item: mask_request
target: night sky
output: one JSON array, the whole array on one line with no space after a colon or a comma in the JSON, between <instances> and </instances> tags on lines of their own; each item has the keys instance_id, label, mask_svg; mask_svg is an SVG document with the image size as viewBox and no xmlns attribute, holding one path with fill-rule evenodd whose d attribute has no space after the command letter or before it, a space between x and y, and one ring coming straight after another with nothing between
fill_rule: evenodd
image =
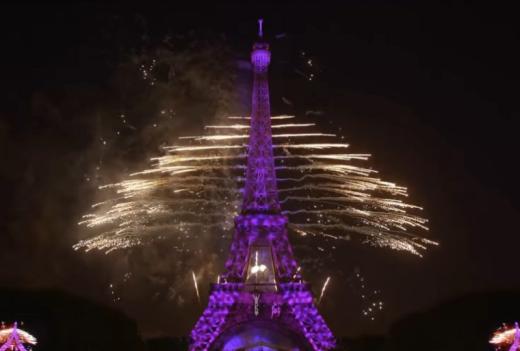
<instances>
[{"instance_id":1,"label":"night sky","mask_svg":"<svg viewBox=\"0 0 520 351\"><path fill-rule=\"evenodd\" d=\"M68 291L113 306L108 288L115 270L111 256L74 252L71 247L80 237L77 223L95 199L95 187L146 164L148 158L176 136L198 131L222 109L245 111L248 95L237 88L241 80L240 62L247 59L255 34L257 17L263 17L273 56L270 75L273 114L287 113L305 117L307 111L324 111L322 115L312 117L322 130L341 133L354 151L372 153L371 163L385 178L408 186L411 201L424 207L423 215L431 220L429 237L441 243L420 258L388 250L366 247L348 247L329 271L362 272L370 286L381 291L386 308L373 322L362 319L352 283L333 281L320 309L338 336L385 332L394 321L408 314L472 292L519 290L518 267L519 234L518 139L518 26L514 9L489 2L481 6L473 5L394 2L393 6L376 1L335 3L317 2L307 5L294 1L281 6L235 2L198 10L170 2L140 7L126 3L110 5L30 4L4 7L0 21L1 45L0 119L2 216L0 222L0 281L2 286L29 289L49 288ZM165 310L144 292L118 306L137 321L145 334L186 335L202 310L193 300ZM157 80L174 79L173 89L153 93L141 86L137 62L158 51L168 42L187 56L205 52L170 78L157 71ZM170 98L178 112L168 130L153 128L153 117ZM124 110L135 129L123 131L119 138L110 138ZM311 82L301 76L305 69L302 52L317 63L312 71L317 77ZM155 261L145 257L143 271L154 268ZM312 277L319 284L321 277Z\"/></svg>"}]
</instances>

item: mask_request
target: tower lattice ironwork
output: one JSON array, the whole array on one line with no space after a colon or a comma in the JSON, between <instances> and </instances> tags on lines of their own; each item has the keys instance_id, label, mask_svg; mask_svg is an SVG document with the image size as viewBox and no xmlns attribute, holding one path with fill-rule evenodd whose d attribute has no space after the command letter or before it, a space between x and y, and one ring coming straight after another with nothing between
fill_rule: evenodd
<instances>
[{"instance_id":1,"label":"tower lattice ironwork","mask_svg":"<svg viewBox=\"0 0 520 351\"><path fill-rule=\"evenodd\" d=\"M0 329L0 351L27 351L27 349L24 345L25 342L32 345L36 345L36 339L31 335L26 332L19 330L16 321L11 328Z\"/></svg>"},{"instance_id":2,"label":"tower lattice ironwork","mask_svg":"<svg viewBox=\"0 0 520 351\"><path fill-rule=\"evenodd\" d=\"M253 74L252 107L247 156L246 181L243 196L242 213L235 218L235 230L230 251L220 283L212 285L208 305L191 333L190 351L221 350L232 350L233 335L238 334L246 335L248 328L256 330L270 330L289 337L297 345L296 349L309 350L329 350L335 346L334 337L316 308L310 286L300 278L287 233L287 217L282 215L278 198L272 141L268 77L268 68L270 61L269 45L262 39L262 23L260 19L259 24L259 40L254 44L251 55ZM249 335L249 343L255 344L255 335ZM259 336L257 347L266 346Z\"/></svg>"}]
</instances>

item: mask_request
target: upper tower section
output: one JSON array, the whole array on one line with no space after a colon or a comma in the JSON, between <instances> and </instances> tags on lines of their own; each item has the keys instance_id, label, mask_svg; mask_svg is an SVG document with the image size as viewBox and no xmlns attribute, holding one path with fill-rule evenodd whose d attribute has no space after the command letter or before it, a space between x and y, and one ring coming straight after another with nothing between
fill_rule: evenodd
<instances>
[{"instance_id":1,"label":"upper tower section","mask_svg":"<svg viewBox=\"0 0 520 351\"><path fill-rule=\"evenodd\" d=\"M253 46L251 57L253 72L253 86L252 95L251 118L247 156L246 180L244 189L242 210L243 214L280 214L280 208L278 199L273 151L271 127L270 104L268 80L268 68L271 56L268 44L263 41L262 19L259 19L259 39Z\"/></svg>"},{"instance_id":2,"label":"upper tower section","mask_svg":"<svg viewBox=\"0 0 520 351\"><path fill-rule=\"evenodd\" d=\"M251 55L251 60L253 67L254 73L266 73L268 69L270 63L270 59L271 55L269 49L269 45L264 42L257 42L253 45L253 49Z\"/></svg>"},{"instance_id":3,"label":"upper tower section","mask_svg":"<svg viewBox=\"0 0 520 351\"><path fill-rule=\"evenodd\" d=\"M269 49L269 45L263 41L263 20L259 18L258 22L259 26L258 37L258 41L253 45L253 49L251 55L251 62L253 66L254 73L266 73L268 69L269 64L271 55Z\"/></svg>"}]
</instances>

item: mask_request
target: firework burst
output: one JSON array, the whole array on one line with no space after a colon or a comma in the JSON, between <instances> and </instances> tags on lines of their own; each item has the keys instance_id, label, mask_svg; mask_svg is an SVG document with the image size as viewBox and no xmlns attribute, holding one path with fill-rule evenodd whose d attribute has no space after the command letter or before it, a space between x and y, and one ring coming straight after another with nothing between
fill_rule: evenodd
<instances>
[{"instance_id":1,"label":"firework burst","mask_svg":"<svg viewBox=\"0 0 520 351\"><path fill-rule=\"evenodd\" d=\"M248 130L248 117L228 117L236 123L205 126L212 133L199 136L181 137L181 144L165 147L165 154L151 159L152 167L132 174L127 180L99 187L108 194L107 199L93 206L93 212L84 216L80 224L93 230L89 237L77 243L74 249L112 251L142 245L148 242L169 237L192 240L194 233L217 229L223 233L228 232L238 211L244 179L247 134L234 134L234 130ZM355 237L370 245L404 251L420 256L427 247L436 243L418 234L427 230L426 219L414 214L420 207L406 203L407 188L377 178L377 171L359 164L369 159L369 154L347 153L348 144L336 142L336 135L309 131L314 123L286 123L294 116L273 116L273 130L282 131L273 135L280 200L294 233L302 237L318 237L328 240L350 240Z\"/></svg>"},{"instance_id":2,"label":"firework burst","mask_svg":"<svg viewBox=\"0 0 520 351\"><path fill-rule=\"evenodd\" d=\"M497 330L493 335L489 342L498 350L516 351L520 349L520 330L517 322L514 326L509 326L505 325Z\"/></svg>"}]
</instances>

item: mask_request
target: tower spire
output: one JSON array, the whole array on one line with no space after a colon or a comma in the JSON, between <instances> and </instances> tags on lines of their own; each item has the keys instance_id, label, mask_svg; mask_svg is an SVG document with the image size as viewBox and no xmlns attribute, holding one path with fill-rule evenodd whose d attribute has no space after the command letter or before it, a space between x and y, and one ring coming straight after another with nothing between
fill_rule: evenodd
<instances>
[{"instance_id":1,"label":"tower spire","mask_svg":"<svg viewBox=\"0 0 520 351\"><path fill-rule=\"evenodd\" d=\"M251 113L251 120L248 146L246 180L243 199L242 213L280 213L280 208L278 200L273 154L271 127L270 104L268 80L268 68L271 56L268 44L262 41L257 41L253 46L251 54L251 61L253 69L253 83ZM263 35L262 19L259 19L259 37Z\"/></svg>"},{"instance_id":2,"label":"tower spire","mask_svg":"<svg viewBox=\"0 0 520 351\"><path fill-rule=\"evenodd\" d=\"M258 30L258 34L259 38L263 38L263 19L259 18L261 19L258 19L258 26L259 26Z\"/></svg>"}]
</instances>

